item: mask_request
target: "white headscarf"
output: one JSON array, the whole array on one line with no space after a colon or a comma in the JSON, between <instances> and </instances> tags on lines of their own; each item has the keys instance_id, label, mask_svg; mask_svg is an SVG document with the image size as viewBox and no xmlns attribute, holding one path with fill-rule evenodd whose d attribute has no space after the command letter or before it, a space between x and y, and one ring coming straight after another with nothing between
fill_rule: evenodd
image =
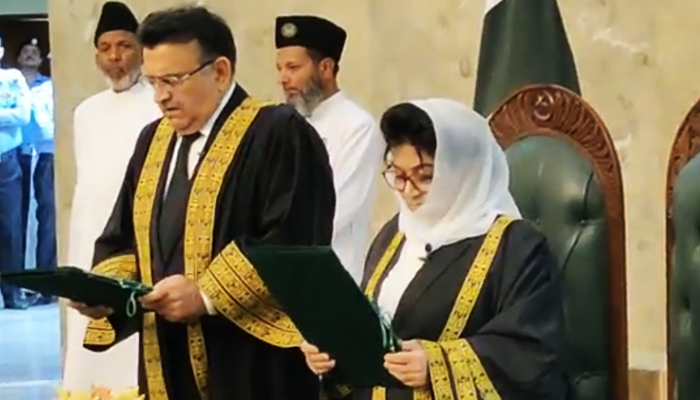
<instances>
[{"instance_id":1,"label":"white headscarf","mask_svg":"<svg viewBox=\"0 0 700 400\"><path fill-rule=\"evenodd\" d=\"M425 201L416 211L410 211L404 202L400 200L399 230L405 234L408 240L429 245L433 250L467 238L481 236L487 232L498 215L505 215L519 219L521 215L509 191L509 169L505 155L492 133L487 120L468 107L454 100L436 98L410 102L426 112L432 121L435 129L437 146L434 161L434 176Z\"/></svg>"}]
</instances>

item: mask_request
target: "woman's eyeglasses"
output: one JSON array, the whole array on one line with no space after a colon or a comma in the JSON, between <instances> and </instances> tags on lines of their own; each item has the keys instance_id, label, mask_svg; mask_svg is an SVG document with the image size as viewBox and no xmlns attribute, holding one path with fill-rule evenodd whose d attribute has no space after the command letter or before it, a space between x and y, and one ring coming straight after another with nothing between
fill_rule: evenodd
<instances>
[{"instance_id":1,"label":"woman's eyeglasses","mask_svg":"<svg viewBox=\"0 0 700 400\"><path fill-rule=\"evenodd\" d=\"M428 167L432 167L432 165L425 164L416 168L418 171L412 174L408 174L398 169L393 166L389 166L382 174L389 187L398 191L404 191L409 181L413 188L421 192L427 191L432 181L433 177L432 171L424 171Z\"/></svg>"}]
</instances>

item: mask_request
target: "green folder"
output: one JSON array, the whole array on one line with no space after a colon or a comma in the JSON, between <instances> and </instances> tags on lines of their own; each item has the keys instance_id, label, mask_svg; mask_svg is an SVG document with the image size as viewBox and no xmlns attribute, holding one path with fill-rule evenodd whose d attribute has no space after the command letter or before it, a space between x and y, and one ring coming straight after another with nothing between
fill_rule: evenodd
<instances>
[{"instance_id":1,"label":"green folder","mask_svg":"<svg viewBox=\"0 0 700 400\"><path fill-rule=\"evenodd\" d=\"M376 304L363 293L330 247L262 246L252 246L242 249L273 296L294 323L306 341L315 345L322 351L327 353L336 361L336 365L329 375L334 381L359 387L371 387L379 385L389 387L404 387L401 383L390 375L383 366L385 354L400 350L401 342L392 330L390 322L380 313Z\"/></svg>"},{"instance_id":2,"label":"green folder","mask_svg":"<svg viewBox=\"0 0 700 400\"><path fill-rule=\"evenodd\" d=\"M150 292L151 288L138 282L107 277L85 271L77 267L65 266L52 271L28 270L19 272L5 273L0 274L0 281L19 287L31 290L49 296L55 296L69 299L75 302L83 303L92 306L104 306L112 308L117 312L124 311L130 317L136 314L140 308L137 298Z\"/></svg>"}]
</instances>

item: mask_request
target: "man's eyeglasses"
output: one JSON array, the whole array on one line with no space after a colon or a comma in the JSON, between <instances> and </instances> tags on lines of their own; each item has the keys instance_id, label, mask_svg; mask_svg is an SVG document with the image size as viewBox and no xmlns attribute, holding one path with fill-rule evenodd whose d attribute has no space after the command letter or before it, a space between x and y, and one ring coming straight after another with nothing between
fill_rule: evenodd
<instances>
[{"instance_id":1,"label":"man's eyeglasses","mask_svg":"<svg viewBox=\"0 0 700 400\"><path fill-rule=\"evenodd\" d=\"M153 77L145 76L146 80L155 88L160 87L170 90L180 86L193 76L214 63L217 59L213 59L203 63L198 67L190 72L179 74L174 74L161 77Z\"/></svg>"}]
</instances>

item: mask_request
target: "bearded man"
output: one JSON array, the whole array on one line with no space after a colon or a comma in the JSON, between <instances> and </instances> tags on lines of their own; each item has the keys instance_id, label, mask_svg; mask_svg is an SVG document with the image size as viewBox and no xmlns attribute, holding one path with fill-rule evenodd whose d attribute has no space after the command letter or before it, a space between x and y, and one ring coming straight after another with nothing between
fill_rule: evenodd
<instances>
[{"instance_id":1,"label":"bearded man","mask_svg":"<svg viewBox=\"0 0 700 400\"><path fill-rule=\"evenodd\" d=\"M321 136L328 151L332 168L337 201L332 246L345 267L358 284L362 277L363 265L370 233L370 224L383 145L383 141L372 116L340 90L338 83L339 64L347 36L345 30L329 20L314 16L291 15L278 17L276 21L275 38L277 53L276 61L279 81L287 102L295 107L314 126Z\"/></svg>"}]
</instances>

